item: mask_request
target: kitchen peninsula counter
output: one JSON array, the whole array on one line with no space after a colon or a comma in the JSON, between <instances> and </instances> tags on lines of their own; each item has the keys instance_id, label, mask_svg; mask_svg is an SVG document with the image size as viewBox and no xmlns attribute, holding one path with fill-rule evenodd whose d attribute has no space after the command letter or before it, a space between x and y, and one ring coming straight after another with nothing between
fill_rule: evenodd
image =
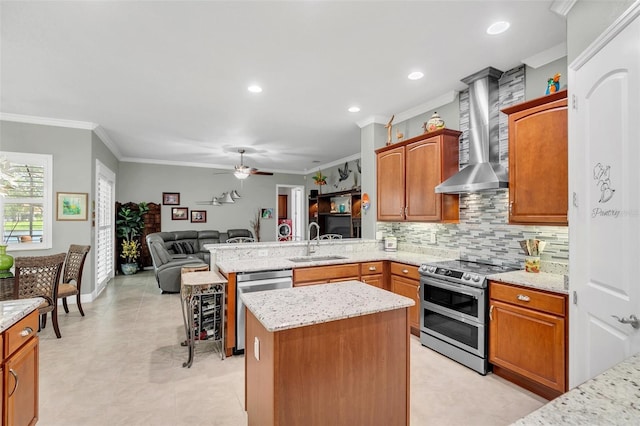
<instances>
[{"instance_id":1,"label":"kitchen peninsula counter","mask_svg":"<svg viewBox=\"0 0 640 426\"><path fill-rule=\"evenodd\" d=\"M396 424L409 424L409 325L408 308L414 304L412 300L357 281L344 282L243 294L241 296L247 308L245 362L245 407L248 413L249 425L303 424L307 425Z\"/></svg>"},{"instance_id":2,"label":"kitchen peninsula counter","mask_svg":"<svg viewBox=\"0 0 640 426\"><path fill-rule=\"evenodd\" d=\"M535 425L624 425L637 424L640 417L640 407L638 403L638 396L640 392L640 354L637 354L553 400L537 410L514 423L518 426Z\"/></svg>"}]
</instances>

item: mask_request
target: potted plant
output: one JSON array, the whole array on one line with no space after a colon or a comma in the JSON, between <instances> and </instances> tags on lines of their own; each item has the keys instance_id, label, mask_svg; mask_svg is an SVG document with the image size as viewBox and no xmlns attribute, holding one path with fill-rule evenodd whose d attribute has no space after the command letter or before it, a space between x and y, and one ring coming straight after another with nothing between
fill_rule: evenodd
<instances>
[{"instance_id":1,"label":"potted plant","mask_svg":"<svg viewBox=\"0 0 640 426\"><path fill-rule=\"evenodd\" d=\"M140 245L139 238L142 234L144 229L144 215L148 212L149 208L146 202L137 203L137 209L124 205L120 208L116 222L116 228L117 236L122 239L121 246L122 250L120 256L127 261L121 264L121 270L126 275L136 274L138 267L137 261L140 254Z\"/></svg>"}]
</instances>

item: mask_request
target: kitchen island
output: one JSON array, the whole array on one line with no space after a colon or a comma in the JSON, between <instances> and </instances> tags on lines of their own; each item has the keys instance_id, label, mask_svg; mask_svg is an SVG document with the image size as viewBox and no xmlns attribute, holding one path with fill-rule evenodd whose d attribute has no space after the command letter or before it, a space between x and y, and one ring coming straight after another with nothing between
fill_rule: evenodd
<instances>
[{"instance_id":1,"label":"kitchen island","mask_svg":"<svg viewBox=\"0 0 640 426\"><path fill-rule=\"evenodd\" d=\"M348 425L361 424L372 425L409 424L409 327L408 308L415 303L410 299L357 281L345 282L241 294L247 310L245 366L245 407L248 414L249 425Z\"/></svg>"}]
</instances>

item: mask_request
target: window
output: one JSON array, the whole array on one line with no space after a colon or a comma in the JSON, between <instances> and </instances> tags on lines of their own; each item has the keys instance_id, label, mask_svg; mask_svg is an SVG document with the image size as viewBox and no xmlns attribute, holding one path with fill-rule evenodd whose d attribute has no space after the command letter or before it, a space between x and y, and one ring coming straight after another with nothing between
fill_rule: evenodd
<instances>
[{"instance_id":1,"label":"window","mask_svg":"<svg viewBox=\"0 0 640 426\"><path fill-rule=\"evenodd\" d=\"M114 269L115 261L114 256L115 236L114 232L115 182L116 177L114 173L98 160L96 160L96 189L95 242L96 248L94 252L95 258L95 277L96 287L98 294L106 286L109 279L114 276Z\"/></svg>"},{"instance_id":2,"label":"window","mask_svg":"<svg viewBox=\"0 0 640 426\"><path fill-rule=\"evenodd\" d=\"M9 246L8 250L36 250L52 248L52 218L53 214L52 203L52 156L48 155L8 152L0 152L2 159L2 197L0 197L0 214L3 226L2 233L2 241Z\"/></svg>"}]
</instances>

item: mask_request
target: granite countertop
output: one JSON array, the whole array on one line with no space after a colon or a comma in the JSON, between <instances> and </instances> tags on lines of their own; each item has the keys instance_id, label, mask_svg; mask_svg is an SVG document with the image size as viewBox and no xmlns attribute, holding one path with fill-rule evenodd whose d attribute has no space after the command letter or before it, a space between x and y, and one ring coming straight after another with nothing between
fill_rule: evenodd
<instances>
[{"instance_id":1,"label":"granite countertop","mask_svg":"<svg viewBox=\"0 0 640 426\"><path fill-rule=\"evenodd\" d=\"M39 298L31 298L27 299L12 300L0 301L0 332L3 332L35 310L41 304L43 299Z\"/></svg>"},{"instance_id":2,"label":"granite countertop","mask_svg":"<svg viewBox=\"0 0 640 426\"><path fill-rule=\"evenodd\" d=\"M269 270L290 269L319 266L354 263L389 260L418 266L426 262L432 262L452 259L417 253L403 252L368 251L370 252L339 253L338 255L344 259L321 260L317 260L306 262L294 262L288 259L299 257L306 257L302 256L252 258L247 260L233 260L218 262L217 265L220 271L224 273L253 272ZM312 255L311 258L324 256L319 254L317 255Z\"/></svg>"},{"instance_id":3,"label":"granite countertop","mask_svg":"<svg viewBox=\"0 0 640 426\"><path fill-rule=\"evenodd\" d=\"M240 295L245 305L269 332L273 332L381 312L409 307L415 304L413 300L358 281L346 281L335 283L298 287L268 291L245 293Z\"/></svg>"},{"instance_id":4,"label":"granite countertop","mask_svg":"<svg viewBox=\"0 0 640 426\"><path fill-rule=\"evenodd\" d=\"M523 270L519 270L517 271L513 271L490 275L488 277L489 280L531 287L537 289L546 290L564 294L568 294L568 284L563 275L559 274L541 272L539 273L530 273Z\"/></svg>"},{"instance_id":5,"label":"granite countertop","mask_svg":"<svg viewBox=\"0 0 640 426\"><path fill-rule=\"evenodd\" d=\"M638 424L640 417L640 364L640 354L636 354L626 360L555 399L513 424L520 426L537 425L607 425Z\"/></svg>"}]
</instances>

